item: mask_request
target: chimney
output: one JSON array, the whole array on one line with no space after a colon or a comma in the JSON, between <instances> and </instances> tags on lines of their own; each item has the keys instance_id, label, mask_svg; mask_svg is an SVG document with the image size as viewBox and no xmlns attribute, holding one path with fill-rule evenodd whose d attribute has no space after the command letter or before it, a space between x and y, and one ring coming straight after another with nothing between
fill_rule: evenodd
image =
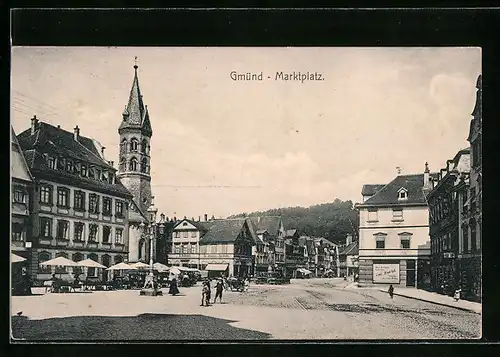
<instances>
[{"instance_id":1,"label":"chimney","mask_svg":"<svg viewBox=\"0 0 500 357\"><path fill-rule=\"evenodd\" d=\"M205 222L208 221L208 214L204 214L204 220Z\"/></svg>"},{"instance_id":2,"label":"chimney","mask_svg":"<svg viewBox=\"0 0 500 357\"><path fill-rule=\"evenodd\" d=\"M74 129L74 140L77 141L79 140L80 132L80 128L79 130L78 124Z\"/></svg>"},{"instance_id":3,"label":"chimney","mask_svg":"<svg viewBox=\"0 0 500 357\"><path fill-rule=\"evenodd\" d=\"M175 215L173 219L174 219L174 222L177 222L177 217Z\"/></svg>"},{"instance_id":4,"label":"chimney","mask_svg":"<svg viewBox=\"0 0 500 357\"><path fill-rule=\"evenodd\" d=\"M425 165L424 176L423 189L425 190L429 190L431 189L430 180L430 172L428 167L428 163L426 161Z\"/></svg>"},{"instance_id":5,"label":"chimney","mask_svg":"<svg viewBox=\"0 0 500 357\"><path fill-rule=\"evenodd\" d=\"M109 161L110 166L113 167L114 167L114 161Z\"/></svg>"},{"instance_id":6,"label":"chimney","mask_svg":"<svg viewBox=\"0 0 500 357\"><path fill-rule=\"evenodd\" d=\"M351 234L347 234L346 237L346 245L348 245L352 243L352 236Z\"/></svg>"},{"instance_id":7,"label":"chimney","mask_svg":"<svg viewBox=\"0 0 500 357\"><path fill-rule=\"evenodd\" d=\"M101 147L101 156L104 157L104 152L106 147L102 146L104 147Z\"/></svg>"},{"instance_id":8,"label":"chimney","mask_svg":"<svg viewBox=\"0 0 500 357\"><path fill-rule=\"evenodd\" d=\"M31 134L32 136L35 132L38 126L38 124L39 120L35 117L37 116L35 114L31 120Z\"/></svg>"},{"instance_id":9,"label":"chimney","mask_svg":"<svg viewBox=\"0 0 500 357\"><path fill-rule=\"evenodd\" d=\"M60 125L57 125L57 128L60 129L61 128Z\"/></svg>"},{"instance_id":10,"label":"chimney","mask_svg":"<svg viewBox=\"0 0 500 357\"><path fill-rule=\"evenodd\" d=\"M198 217L198 222L202 221L201 220L201 216Z\"/></svg>"},{"instance_id":11,"label":"chimney","mask_svg":"<svg viewBox=\"0 0 500 357\"><path fill-rule=\"evenodd\" d=\"M183 219L187 219L187 217L185 215Z\"/></svg>"},{"instance_id":12,"label":"chimney","mask_svg":"<svg viewBox=\"0 0 500 357\"><path fill-rule=\"evenodd\" d=\"M155 196L151 196L151 204L149 205L154 206L154 200Z\"/></svg>"}]
</instances>

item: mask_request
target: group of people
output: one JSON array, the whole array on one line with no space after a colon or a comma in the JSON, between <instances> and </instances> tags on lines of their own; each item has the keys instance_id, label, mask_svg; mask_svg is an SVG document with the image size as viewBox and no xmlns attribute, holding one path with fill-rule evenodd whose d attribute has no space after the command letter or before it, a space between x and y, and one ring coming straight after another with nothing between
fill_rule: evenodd
<instances>
[{"instance_id":1,"label":"group of people","mask_svg":"<svg viewBox=\"0 0 500 357\"><path fill-rule=\"evenodd\" d=\"M208 306L210 305L211 295L211 290L210 281L211 280L207 279L202 283L202 299L200 307L201 306ZM216 303L217 299L218 298L219 298L219 302L222 303L222 295L224 288L224 283L222 278L221 278L217 280L215 287L215 293L216 291L215 297L213 303Z\"/></svg>"}]
</instances>

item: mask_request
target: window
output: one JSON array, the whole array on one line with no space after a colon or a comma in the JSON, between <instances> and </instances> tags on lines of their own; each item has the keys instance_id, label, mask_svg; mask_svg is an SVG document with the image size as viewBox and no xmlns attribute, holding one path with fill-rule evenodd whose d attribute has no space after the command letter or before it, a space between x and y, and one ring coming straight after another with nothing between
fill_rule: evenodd
<instances>
[{"instance_id":1,"label":"window","mask_svg":"<svg viewBox=\"0 0 500 357\"><path fill-rule=\"evenodd\" d=\"M377 209L369 209L368 212L368 222L374 222L378 221L378 213Z\"/></svg>"},{"instance_id":2,"label":"window","mask_svg":"<svg viewBox=\"0 0 500 357\"><path fill-rule=\"evenodd\" d=\"M48 156L50 157L47 158L47 164L50 169L54 169L56 168L55 163L55 159L56 158Z\"/></svg>"},{"instance_id":3,"label":"window","mask_svg":"<svg viewBox=\"0 0 500 357\"><path fill-rule=\"evenodd\" d=\"M393 220L396 221L402 221L403 219L403 210L401 209L393 209Z\"/></svg>"},{"instance_id":4,"label":"window","mask_svg":"<svg viewBox=\"0 0 500 357\"><path fill-rule=\"evenodd\" d=\"M95 242L97 241L98 225L96 224L90 224L89 227L89 242Z\"/></svg>"},{"instance_id":5,"label":"window","mask_svg":"<svg viewBox=\"0 0 500 357\"><path fill-rule=\"evenodd\" d=\"M105 243L110 243L111 227L109 226L103 226L103 238L102 242Z\"/></svg>"},{"instance_id":6,"label":"window","mask_svg":"<svg viewBox=\"0 0 500 357\"><path fill-rule=\"evenodd\" d=\"M83 164L81 166L81 176L83 177L87 177L87 166Z\"/></svg>"},{"instance_id":7,"label":"window","mask_svg":"<svg viewBox=\"0 0 500 357\"><path fill-rule=\"evenodd\" d=\"M45 185L40 187L40 203L47 204L52 204L52 193L53 187L49 185Z\"/></svg>"},{"instance_id":8,"label":"window","mask_svg":"<svg viewBox=\"0 0 500 357\"><path fill-rule=\"evenodd\" d=\"M64 220L58 220L57 223L56 239L68 240L69 238L69 222Z\"/></svg>"},{"instance_id":9,"label":"window","mask_svg":"<svg viewBox=\"0 0 500 357\"><path fill-rule=\"evenodd\" d=\"M95 177L95 168L93 167L89 167L88 172L88 177L92 179L96 178Z\"/></svg>"},{"instance_id":10,"label":"window","mask_svg":"<svg viewBox=\"0 0 500 357\"><path fill-rule=\"evenodd\" d=\"M468 227L469 226L465 225L462 227L463 243L463 250L464 252L468 252L469 251L468 238L469 237L468 232Z\"/></svg>"},{"instance_id":11,"label":"window","mask_svg":"<svg viewBox=\"0 0 500 357\"><path fill-rule=\"evenodd\" d=\"M191 254L195 254L196 252L196 244L191 244Z\"/></svg>"},{"instance_id":12,"label":"window","mask_svg":"<svg viewBox=\"0 0 500 357\"><path fill-rule=\"evenodd\" d=\"M118 264L122 262L123 262L123 257L120 255L116 255L114 258L114 264Z\"/></svg>"},{"instance_id":13,"label":"window","mask_svg":"<svg viewBox=\"0 0 500 357\"><path fill-rule=\"evenodd\" d=\"M81 166L81 164L76 162L75 163L73 168L73 172L78 175L80 174Z\"/></svg>"},{"instance_id":14,"label":"window","mask_svg":"<svg viewBox=\"0 0 500 357\"><path fill-rule=\"evenodd\" d=\"M188 252L188 246L187 244L183 244L182 247L182 254L187 254Z\"/></svg>"},{"instance_id":15,"label":"window","mask_svg":"<svg viewBox=\"0 0 500 357\"><path fill-rule=\"evenodd\" d=\"M85 192L81 191L75 191L74 194L74 208L75 210L84 211L85 209Z\"/></svg>"},{"instance_id":16,"label":"window","mask_svg":"<svg viewBox=\"0 0 500 357\"><path fill-rule=\"evenodd\" d=\"M183 233L183 238L188 238L188 233L189 232L185 231Z\"/></svg>"},{"instance_id":17,"label":"window","mask_svg":"<svg viewBox=\"0 0 500 357\"><path fill-rule=\"evenodd\" d=\"M477 221L473 220L470 225L470 230L471 230L470 234L471 238L471 251L474 252L476 251L477 242L477 238L476 222Z\"/></svg>"},{"instance_id":18,"label":"window","mask_svg":"<svg viewBox=\"0 0 500 357\"><path fill-rule=\"evenodd\" d=\"M43 237L52 237L52 218L40 217L40 236Z\"/></svg>"},{"instance_id":19,"label":"window","mask_svg":"<svg viewBox=\"0 0 500 357\"><path fill-rule=\"evenodd\" d=\"M141 172L143 173L147 173L147 171L148 163L146 158L143 158L141 161Z\"/></svg>"},{"instance_id":20,"label":"window","mask_svg":"<svg viewBox=\"0 0 500 357\"><path fill-rule=\"evenodd\" d=\"M385 239L386 235L384 234L377 234L375 235L376 243L376 248L379 249L384 249L385 247Z\"/></svg>"},{"instance_id":21,"label":"window","mask_svg":"<svg viewBox=\"0 0 500 357\"><path fill-rule=\"evenodd\" d=\"M197 236L197 232L196 231L192 231L191 234L191 238L196 238Z\"/></svg>"},{"instance_id":22,"label":"window","mask_svg":"<svg viewBox=\"0 0 500 357\"><path fill-rule=\"evenodd\" d=\"M12 233L12 241L24 241L24 228L22 224L18 223L12 223L11 227Z\"/></svg>"},{"instance_id":23,"label":"window","mask_svg":"<svg viewBox=\"0 0 500 357\"><path fill-rule=\"evenodd\" d=\"M175 254L180 254L181 247L179 247L181 246L177 244L174 246L174 250Z\"/></svg>"},{"instance_id":24,"label":"window","mask_svg":"<svg viewBox=\"0 0 500 357\"><path fill-rule=\"evenodd\" d=\"M109 267L111 262L111 258L108 254L104 254L102 257L102 264L107 267Z\"/></svg>"},{"instance_id":25,"label":"window","mask_svg":"<svg viewBox=\"0 0 500 357\"><path fill-rule=\"evenodd\" d=\"M109 182L109 172L106 170L102 172L102 175L101 180L105 182Z\"/></svg>"},{"instance_id":26,"label":"window","mask_svg":"<svg viewBox=\"0 0 500 357\"><path fill-rule=\"evenodd\" d=\"M175 231L174 234L174 238L180 238L180 232L179 231Z\"/></svg>"},{"instance_id":27,"label":"window","mask_svg":"<svg viewBox=\"0 0 500 357\"><path fill-rule=\"evenodd\" d=\"M114 184L115 182L115 177L113 173L111 172L110 171L108 178L108 183L110 184Z\"/></svg>"},{"instance_id":28,"label":"window","mask_svg":"<svg viewBox=\"0 0 500 357\"><path fill-rule=\"evenodd\" d=\"M103 200L103 215L110 216L112 212L111 213L112 207L112 199L107 197L104 197Z\"/></svg>"},{"instance_id":29,"label":"window","mask_svg":"<svg viewBox=\"0 0 500 357\"><path fill-rule=\"evenodd\" d=\"M135 152L137 152L138 148L138 142L136 138L132 138L130 144L130 151Z\"/></svg>"},{"instance_id":30,"label":"window","mask_svg":"<svg viewBox=\"0 0 500 357\"><path fill-rule=\"evenodd\" d=\"M138 166L137 160L136 158L132 158L130 161L129 166L129 171L137 171L137 164Z\"/></svg>"},{"instance_id":31,"label":"window","mask_svg":"<svg viewBox=\"0 0 500 357\"><path fill-rule=\"evenodd\" d=\"M63 187L59 187L57 190L57 205L60 207L65 207L65 208L69 207L69 197L70 193L69 189Z\"/></svg>"},{"instance_id":32,"label":"window","mask_svg":"<svg viewBox=\"0 0 500 357\"><path fill-rule=\"evenodd\" d=\"M400 238L400 248L403 249L410 249L410 236L408 235L401 235Z\"/></svg>"},{"instance_id":33,"label":"window","mask_svg":"<svg viewBox=\"0 0 500 357\"><path fill-rule=\"evenodd\" d=\"M407 197L407 190L403 188L401 188L398 192L398 198L399 200L403 200L407 199L408 195Z\"/></svg>"},{"instance_id":34,"label":"window","mask_svg":"<svg viewBox=\"0 0 500 357\"><path fill-rule=\"evenodd\" d=\"M66 163L65 168L67 172L73 173L73 163L72 161L68 159L67 161L66 159Z\"/></svg>"},{"instance_id":35,"label":"window","mask_svg":"<svg viewBox=\"0 0 500 357\"><path fill-rule=\"evenodd\" d=\"M121 218L123 218L124 217L123 212L123 202L121 201L116 201L115 206L115 211L116 217Z\"/></svg>"},{"instance_id":36,"label":"window","mask_svg":"<svg viewBox=\"0 0 500 357\"><path fill-rule=\"evenodd\" d=\"M223 244L222 247L222 253L227 253L227 245Z\"/></svg>"},{"instance_id":37,"label":"window","mask_svg":"<svg viewBox=\"0 0 500 357\"><path fill-rule=\"evenodd\" d=\"M26 202L26 195L25 190L21 187L14 187L13 192L13 202L17 203L21 203L25 204Z\"/></svg>"},{"instance_id":38,"label":"window","mask_svg":"<svg viewBox=\"0 0 500 357\"><path fill-rule=\"evenodd\" d=\"M99 213L99 196L96 194L90 194L89 197L89 212L92 213L96 214Z\"/></svg>"},{"instance_id":39,"label":"window","mask_svg":"<svg viewBox=\"0 0 500 357\"><path fill-rule=\"evenodd\" d=\"M63 158L58 158L56 164L57 170L62 171L65 169L65 159Z\"/></svg>"},{"instance_id":40,"label":"window","mask_svg":"<svg viewBox=\"0 0 500 357\"><path fill-rule=\"evenodd\" d=\"M51 267L49 266L46 267L40 266L40 263L47 261L51 259L51 257L50 253L46 252L42 252L38 254L38 261L39 265L38 269L38 273L45 274L50 274L51 272Z\"/></svg>"},{"instance_id":41,"label":"window","mask_svg":"<svg viewBox=\"0 0 500 357\"><path fill-rule=\"evenodd\" d=\"M123 230L124 229L116 228L115 231L115 244L122 244Z\"/></svg>"},{"instance_id":42,"label":"window","mask_svg":"<svg viewBox=\"0 0 500 357\"><path fill-rule=\"evenodd\" d=\"M101 179L102 181L102 174L101 169L97 168L95 170L95 177L94 177L95 179L100 181Z\"/></svg>"},{"instance_id":43,"label":"window","mask_svg":"<svg viewBox=\"0 0 500 357\"><path fill-rule=\"evenodd\" d=\"M87 271L87 276L93 277L96 276L96 268L88 268ZM98 262L98 256L96 254L92 253L88 255L88 259L90 259L96 262Z\"/></svg>"},{"instance_id":44,"label":"window","mask_svg":"<svg viewBox=\"0 0 500 357\"><path fill-rule=\"evenodd\" d=\"M120 152L121 154L125 154L127 151L127 140L125 137L121 142L120 148Z\"/></svg>"},{"instance_id":45,"label":"window","mask_svg":"<svg viewBox=\"0 0 500 357\"><path fill-rule=\"evenodd\" d=\"M75 222L74 225L74 241L83 241L84 233L84 223L82 222Z\"/></svg>"}]
</instances>

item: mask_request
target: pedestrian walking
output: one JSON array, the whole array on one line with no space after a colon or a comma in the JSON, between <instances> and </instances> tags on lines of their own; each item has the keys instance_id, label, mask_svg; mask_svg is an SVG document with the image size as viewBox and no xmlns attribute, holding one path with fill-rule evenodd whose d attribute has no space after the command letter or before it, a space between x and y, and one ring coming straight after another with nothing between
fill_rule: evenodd
<instances>
[{"instance_id":1,"label":"pedestrian walking","mask_svg":"<svg viewBox=\"0 0 500 357\"><path fill-rule=\"evenodd\" d=\"M391 284L388 290L388 292L390 296L391 299L393 299L394 292L394 288L393 288L392 284Z\"/></svg>"},{"instance_id":2,"label":"pedestrian walking","mask_svg":"<svg viewBox=\"0 0 500 357\"><path fill-rule=\"evenodd\" d=\"M211 298L211 290L210 281L208 278L206 285L207 285L206 300L207 306L209 305Z\"/></svg>"},{"instance_id":3,"label":"pedestrian walking","mask_svg":"<svg viewBox=\"0 0 500 357\"><path fill-rule=\"evenodd\" d=\"M458 302L460 299L461 291L460 287L459 289L456 289L454 294L454 298L455 302Z\"/></svg>"},{"instance_id":4,"label":"pedestrian walking","mask_svg":"<svg viewBox=\"0 0 500 357\"><path fill-rule=\"evenodd\" d=\"M223 287L222 280L219 280L216 285L215 287L216 293L214 300L214 304L219 296L220 303L222 303L222 299Z\"/></svg>"},{"instance_id":5,"label":"pedestrian walking","mask_svg":"<svg viewBox=\"0 0 500 357\"><path fill-rule=\"evenodd\" d=\"M202 284L202 299L200 307L201 306L208 306L207 295L208 289L208 287L205 280Z\"/></svg>"},{"instance_id":6,"label":"pedestrian walking","mask_svg":"<svg viewBox=\"0 0 500 357\"><path fill-rule=\"evenodd\" d=\"M169 291L169 295L170 294L174 296L180 293L178 288L177 281L174 277L170 283Z\"/></svg>"}]
</instances>

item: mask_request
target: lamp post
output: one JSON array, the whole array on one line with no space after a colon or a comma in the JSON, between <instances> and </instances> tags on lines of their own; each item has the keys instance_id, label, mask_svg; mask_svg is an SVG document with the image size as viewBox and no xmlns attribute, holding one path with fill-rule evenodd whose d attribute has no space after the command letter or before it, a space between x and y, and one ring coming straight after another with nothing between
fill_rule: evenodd
<instances>
[{"instance_id":1,"label":"lamp post","mask_svg":"<svg viewBox=\"0 0 500 357\"><path fill-rule=\"evenodd\" d=\"M146 277L144 286L140 292L140 295L147 296L162 296L162 290L158 289L155 283L153 268L154 250L154 242L157 238L157 234L156 227L157 229L156 216L157 210L154 206L153 200L155 199L153 195L150 207L148 208L149 220L148 224L141 222L140 226L141 234L150 240L150 251L149 272ZM163 231L164 227L163 221L159 223L160 231Z\"/></svg>"}]
</instances>

